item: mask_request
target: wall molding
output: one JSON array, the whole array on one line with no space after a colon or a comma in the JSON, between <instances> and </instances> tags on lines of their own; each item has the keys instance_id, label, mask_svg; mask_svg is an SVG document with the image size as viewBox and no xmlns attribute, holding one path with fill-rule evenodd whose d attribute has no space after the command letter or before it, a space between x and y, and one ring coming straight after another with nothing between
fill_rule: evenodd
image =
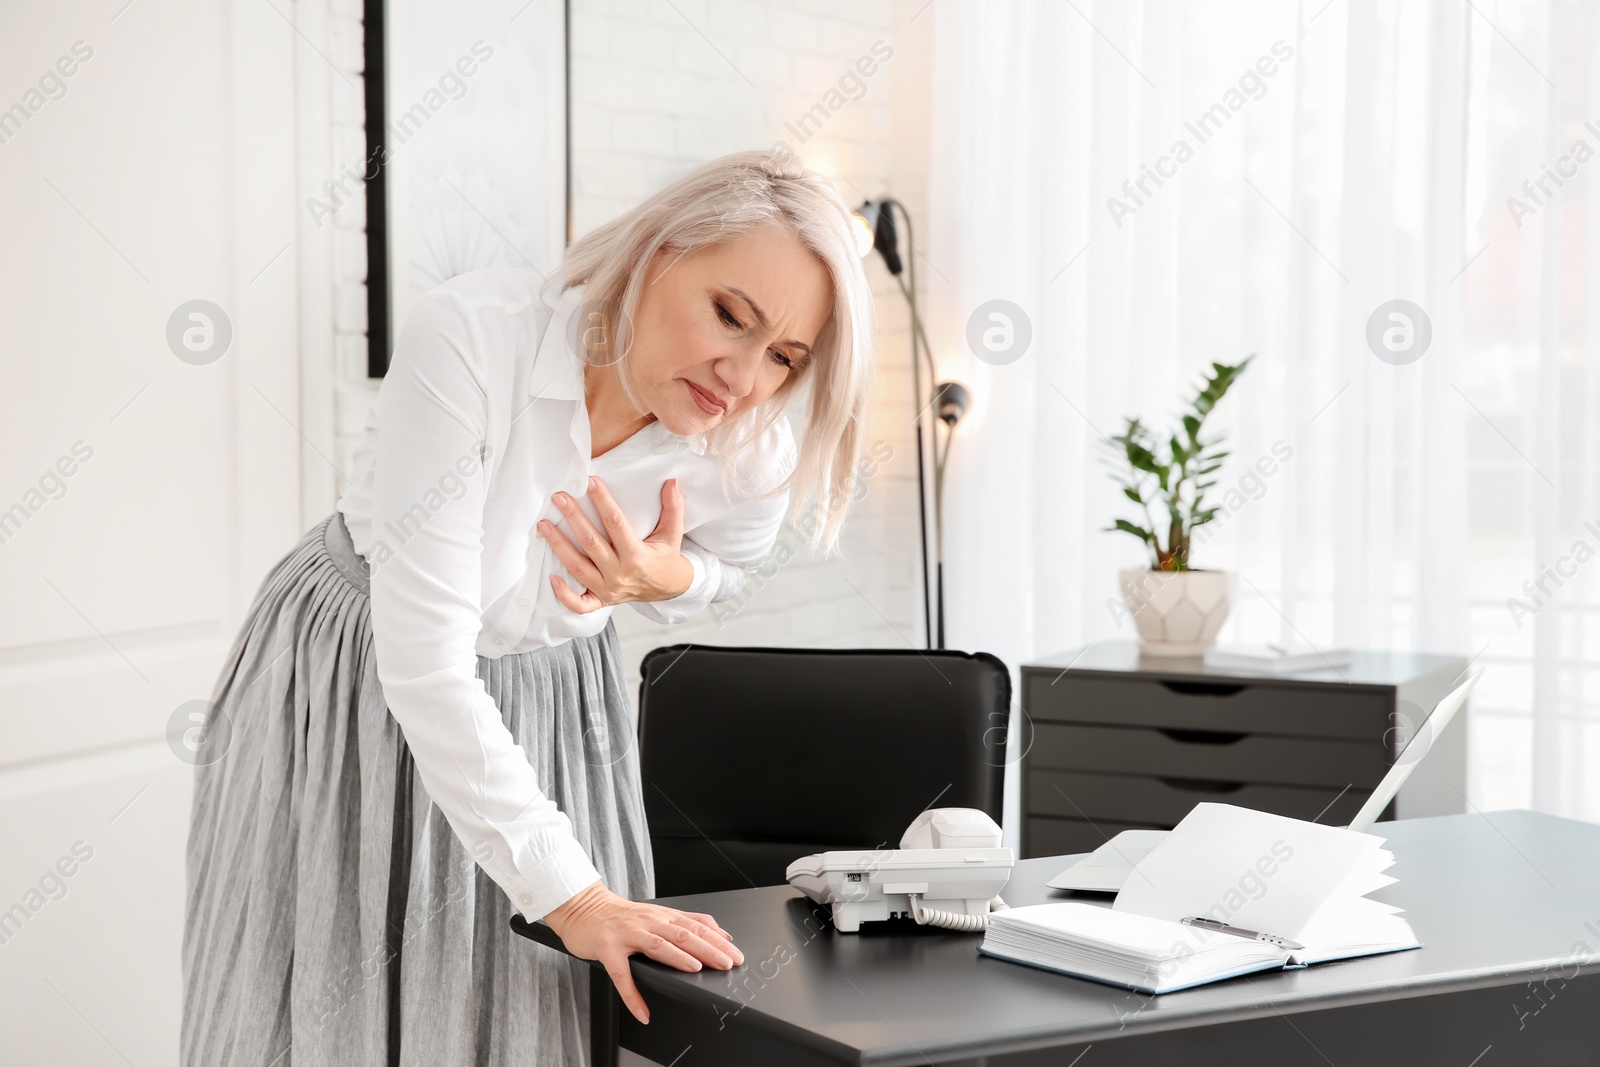
<instances>
[{"instance_id":1,"label":"wall molding","mask_svg":"<svg viewBox=\"0 0 1600 1067\"><path fill-rule=\"evenodd\" d=\"M85 670L96 670L111 666L127 667L126 655L136 665L185 658L201 651L211 652L222 647L224 630L220 618L182 624L113 632L100 636L89 636L0 648L0 691L20 683L77 677Z\"/></svg>"}]
</instances>

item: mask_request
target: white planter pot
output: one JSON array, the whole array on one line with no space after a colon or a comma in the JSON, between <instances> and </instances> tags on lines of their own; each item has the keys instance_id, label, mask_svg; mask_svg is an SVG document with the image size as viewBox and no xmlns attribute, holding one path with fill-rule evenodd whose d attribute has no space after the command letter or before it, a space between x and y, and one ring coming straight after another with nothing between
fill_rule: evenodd
<instances>
[{"instance_id":1,"label":"white planter pot","mask_svg":"<svg viewBox=\"0 0 1600 1067\"><path fill-rule=\"evenodd\" d=\"M1169 572L1139 568L1121 570L1119 583L1123 598L1137 626L1142 654L1157 656L1201 656L1214 642L1229 613L1233 596L1233 575L1229 572L1200 570Z\"/></svg>"}]
</instances>

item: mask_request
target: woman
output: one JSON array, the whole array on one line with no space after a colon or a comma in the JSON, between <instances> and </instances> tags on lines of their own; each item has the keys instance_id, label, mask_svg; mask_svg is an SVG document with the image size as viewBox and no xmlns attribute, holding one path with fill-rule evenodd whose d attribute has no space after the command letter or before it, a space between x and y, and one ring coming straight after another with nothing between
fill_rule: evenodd
<instances>
[{"instance_id":1,"label":"woman","mask_svg":"<svg viewBox=\"0 0 1600 1067\"><path fill-rule=\"evenodd\" d=\"M212 699L231 731L227 751L198 767L188 855L183 1062L188 1065L575 1064L587 1061L587 966L510 933L510 915L545 920L577 956L603 961L629 1011L649 1021L626 964L633 951L685 970L738 967L744 958L711 916L633 902L655 892L637 759L611 608L626 603L657 622L679 621L738 591L746 571L768 556L789 506L817 506L848 477L857 458L870 364L871 300L852 243L849 209L825 179L785 159L748 151L712 161L570 247L562 277L547 283L508 267L469 272L424 295L406 321L369 422L355 477L338 504L264 579ZM797 449L782 410L795 390L809 383L803 442ZM836 508L815 523L817 548L831 551L845 515Z\"/></svg>"}]
</instances>

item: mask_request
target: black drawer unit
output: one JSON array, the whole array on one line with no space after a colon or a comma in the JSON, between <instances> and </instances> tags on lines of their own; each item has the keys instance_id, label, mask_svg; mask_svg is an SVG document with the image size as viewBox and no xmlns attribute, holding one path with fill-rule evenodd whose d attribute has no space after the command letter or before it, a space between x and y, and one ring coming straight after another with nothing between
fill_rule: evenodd
<instances>
[{"instance_id":1,"label":"black drawer unit","mask_svg":"<svg viewBox=\"0 0 1600 1067\"><path fill-rule=\"evenodd\" d=\"M1348 665L1285 676L1214 670L1197 659L1142 658L1133 643L1105 643L1069 652L1022 667L1021 789L1023 858L1088 852L1124 828L1171 828L1199 802L1218 801L1332 825L1346 825L1385 775L1417 722L1465 673L1464 658L1403 653L1357 652ZM1465 810L1465 714L1431 749L1399 800L1399 815L1430 815ZM1395 818L1398 806L1392 802L1383 817Z\"/></svg>"}]
</instances>

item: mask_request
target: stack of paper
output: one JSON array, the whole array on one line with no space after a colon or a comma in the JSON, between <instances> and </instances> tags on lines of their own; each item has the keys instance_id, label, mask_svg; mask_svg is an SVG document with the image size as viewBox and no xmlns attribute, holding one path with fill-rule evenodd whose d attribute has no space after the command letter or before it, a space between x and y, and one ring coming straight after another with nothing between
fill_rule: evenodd
<instances>
[{"instance_id":1,"label":"stack of paper","mask_svg":"<svg viewBox=\"0 0 1600 1067\"><path fill-rule=\"evenodd\" d=\"M1237 644L1219 645L1204 652L1204 662L1209 667L1231 670L1257 671L1275 674L1349 666L1353 653L1347 648L1318 649L1305 643L1295 642L1287 645L1265 644Z\"/></svg>"},{"instance_id":2,"label":"stack of paper","mask_svg":"<svg viewBox=\"0 0 1600 1067\"><path fill-rule=\"evenodd\" d=\"M1255 971L1281 968L1287 962L1287 951L1267 943L1128 913L1089 903L1055 902L992 913L981 953L1152 993L1167 992Z\"/></svg>"},{"instance_id":3,"label":"stack of paper","mask_svg":"<svg viewBox=\"0 0 1600 1067\"><path fill-rule=\"evenodd\" d=\"M980 952L1157 994L1256 970L1420 947L1415 935L1396 907L1366 898L1366 894L1396 881L1383 873L1394 861L1379 837L1221 804L1201 804L1135 865L1111 907L1063 902L1018 908L994 914ZM1219 933L1178 921L1195 917L1300 944L1289 949L1231 933Z\"/></svg>"}]
</instances>

